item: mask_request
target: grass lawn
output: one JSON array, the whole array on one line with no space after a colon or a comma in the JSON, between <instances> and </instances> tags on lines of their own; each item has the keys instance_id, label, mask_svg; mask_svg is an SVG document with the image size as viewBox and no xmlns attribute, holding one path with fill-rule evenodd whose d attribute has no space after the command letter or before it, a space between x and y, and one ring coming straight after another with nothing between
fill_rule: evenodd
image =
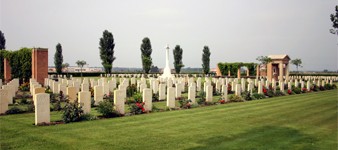
<instances>
[{"instance_id":1,"label":"grass lawn","mask_svg":"<svg viewBox=\"0 0 338 150\"><path fill-rule=\"evenodd\" d=\"M329 90L331 91L316 92L304 94L279 97L240 103L234 103L196 108L187 110L171 111L146 114L141 115L66 124L62 125L48 126L38 127L33 125L34 121L34 113L0 116L0 149L202 149L288 149L300 149L309 150L314 149L337 150L337 90ZM60 120L60 113L51 112L51 121Z\"/></svg>"}]
</instances>

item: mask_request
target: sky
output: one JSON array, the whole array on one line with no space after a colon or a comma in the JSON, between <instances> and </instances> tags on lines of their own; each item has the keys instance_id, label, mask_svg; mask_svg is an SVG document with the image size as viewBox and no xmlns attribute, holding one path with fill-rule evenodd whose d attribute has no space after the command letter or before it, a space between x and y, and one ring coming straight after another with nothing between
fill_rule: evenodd
<instances>
[{"instance_id":1,"label":"sky","mask_svg":"<svg viewBox=\"0 0 338 150\"><path fill-rule=\"evenodd\" d=\"M108 30L113 34L115 41L115 55L116 59L113 64L114 67L142 67L140 45L144 37L149 37L152 45L152 64L161 68L165 67L165 46L169 43L170 51L170 65L173 69L173 56L172 49L179 44L183 50L183 64L187 67L201 68L203 46L208 46L211 52L210 68L215 68L218 62L257 62L256 57L277 54L288 54L291 59L300 58L303 63L302 71L314 70L321 71L325 69L336 71L338 62L337 58L338 36L328 32L333 27L329 17L334 11L338 1L334 0L102 0L98 1L88 0L0 0L0 30L5 34L7 50L17 50L23 47L37 47L48 48L49 54L48 58L49 66L54 66L54 56L57 43L62 44L64 61L74 67L77 60L84 60L92 67L102 67L99 52L99 41L104 30ZM291 66L290 70L295 70L295 66Z\"/></svg>"}]
</instances>

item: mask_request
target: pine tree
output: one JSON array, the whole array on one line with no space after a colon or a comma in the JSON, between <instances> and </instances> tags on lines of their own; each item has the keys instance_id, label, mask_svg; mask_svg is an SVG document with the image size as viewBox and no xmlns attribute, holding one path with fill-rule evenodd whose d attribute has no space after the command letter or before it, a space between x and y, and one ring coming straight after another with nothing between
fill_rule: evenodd
<instances>
[{"instance_id":1,"label":"pine tree","mask_svg":"<svg viewBox=\"0 0 338 150\"><path fill-rule=\"evenodd\" d=\"M204 74L208 74L210 70L210 56L211 54L208 46L204 46L202 57L202 63L203 61L202 67Z\"/></svg>"},{"instance_id":2,"label":"pine tree","mask_svg":"<svg viewBox=\"0 0 338 150\"><path fill-rule=\"evenodd\" d=\"M152 64L152 60L151 56L152 50L150 39L147 37L145 37L142 41L141 48L140 46L141 52L141 56L143 69L144 73L148 74L151 68Z\"/></svg>"},{"instance_id":3,"label":"pine tree","mask_svg":"<svg viewBox=\"0 0 338 150\"><path fill-rule=\"evenodd\" d=\"M102 39L101 37L99 42L100 48L99 46L100 52L100 57L102 61L101 65L102 64L104 68L106 73L112 73L113 63L116 58L115 56L114 58L114 49L115 45L114 40L112 33L106 30L103 33Z\"/></svg>"},{"instance_id":4,"label":"pine tree","mask_svg":"<svg viewBox=\"0 0 338 150\"><path fill-rule=\"evenodd\" d=\"M184 67L183 62L182 64L183 50L184 49L180 48L180 45L176 45L175 49L173 51L174 61L174 65L176 73L178 73L179 74L181 70L182 67Z\"/></svg>"},{"instance_id":5,"label":"pine tree","mask_svg":"<svg viewBox=\"0 0 338 150\"><path fill-rule=\"evenodd\" d=\"M62 52L62 47L60 43L59 42L56 46L56 51L54 57L54 61L55 67L57 74L61 74L62 72L63 57Z\"/></svg>"}]
</instances>

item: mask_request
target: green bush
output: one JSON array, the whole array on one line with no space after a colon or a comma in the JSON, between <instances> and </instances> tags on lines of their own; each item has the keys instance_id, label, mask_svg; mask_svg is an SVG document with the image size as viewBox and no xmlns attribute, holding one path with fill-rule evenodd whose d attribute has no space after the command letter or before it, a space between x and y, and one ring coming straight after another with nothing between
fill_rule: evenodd
<instances>
[{"instance_id":1,"label":"green bush","mask_svg":"<svg viewBox=\"0 0 338 150\"><path fill-rule=\"evenodd\" d=\"M269 97L274 97L275 95L274 91L272 90L267 90L266 94L265 95Z\"/></svg>"},{"instance_id":2,"label":"green bush","mask_svg":"<svg viewBox=\"0 0 338 150\"><path fill-rule=\"evenodd\" d=\"M104 95L105 97L103 98L107 100L111 103L114 103L114 93L113 92L109 92L109 95Z\"/></svg>"},{"instance_id":3,"label":"green bush","mask_svg":"<svg viewBox=\"0 0 338 150\"><path fill-rule=\"evenodd\" d=\"M95 107L95 101L93 97L91 97L91 107Z\"/></svg>"},{"instance_id":4,"label":"green bush","mask_svg":"<svg viewBox=\"0 0 338 150\"><path fill-rule=\"evenodd\" d=\"M245 100L249 101L252 100L250 92L246 91L245 91L241 93L241 97Z\"/></svg>"},{"instance_id":5,"label":"green bush","mask_svg":"<svg viewBox=\"0 0 338 150\"><path fill-rule=\"evenodd\" d=\"M19 114L25 112L23 110L17 107L13 107L11 108L4 113L6 114Z\"/></svg>"},{"instance_id":6,"label":"green bush","mask_svg":"<svg viewBox=\"0 0 338 150\"><path fill-rule=\"evenodd\" d=\"M274 95L277 96L284 96L286 94L280 91L276 91Z\"/></svg>"},{"instance_id":7,"label":"green bush","mask_svg":"<svg viewBox=\"0 0 338 150\"><path fill-rule=\"evenodd\" d=\"M189 99L183 99L179 100L180 109L181 108L189 109L191 105L190 102L193 102Z\"/></svg>"},{"instance_id":8,"label":"green bush","mask_svg":"<svg viewBox=\"0 0 338 150\"><path fill-rule=\"evenodd\" d=\"M142 103L142 94L141 93L137 93L133 95L133 98L135 102Z\"/></svg>"},{"instance_id":9,"label":"green bush","mask_svg":"<svg viewBox=\"0 0 338 150\"><path fill-rule=\"evenodd\" d=\"M292 91L297 94L300 94L302 92L300 88L296 87L294 87Z\"/></svg>"},{"instance_id":10,"label":"green bush","mask_svg":"<svg viewBox=\"0 0 338 150\"><path fill-rule=\"evenodd\" d=\"M106 100L99 102L99 104L97 108L98 112L102 114L102 116L108 118L115 117L119 116L118 112L114 110L113 106L113 102L112 104L109 100Z\"/></svg>"},{"instance_id":11,"label":"green bush","mask_svg":"<svg viewBox=\"0 0 338 150\"><path fill-rule=\"evenodd\" d=\"M131 84L133 85L128 86L126 90L127 94L127 97L132 97L137 91L137 86L135 84Z\"/></svg>"},{"instance_id":12,"label":"green bush","mask_svg":"<svg viewBox=\"0 0 338 150\"><path fill-rule=\"evenodd\" d=\"M87 121L95 120L99 119L95 116L89 113L88 113L81 115L81 121Z\"/></svg>"},{"instance_id":13,"label":"green bush","mask_svg":"<svg viewBox=\"0 0 338 150\"><path fill-rule=\"evenodd\" d=\"M152 96L152 101L154 102L159 101L159 94L158 93L154 93Z\"/></svg>"},{"instance_id":14,"label":"green bush","mask_svg":"<svg viewBox=\"0 0 338 150\"><path fill-rule=\"evenodd\" d=\"M198 97L201 99L197 99L197 103L200 104L204 104L206 101L206 93L204 91L200 91L198 95Z\"/></svg>"},{"instance_id":15,"label":"green bush","mask_svg":"<svg viewBox=\"0 0 338 150\"><path fill-rule=\"evenodd\" d=\"M264 99L267 97L263 94L253 93L252 96L253 101L254 100Z\"/></svg>"},{"instance_id":16,"label":"green bush","mask_svg":"<svg viewBox=\"0 0 338 150\"><path fill-rule=\"evenodd\" d=\"M27 112L34 112L35 108L34 104L32 103L31 103L27 105Z\"/></svg>"},{"instance_id":17,"label":"green bush","mask_svg":"<svg viewBox=\"0 0 338 150\"><path fill-rule=\"evenodd\" d=\"M62 118L62 119L65 123L81 121L81 116L83 115L83 111L81 106L79 106L79 104L77 100L75 100L74 103L70 102L66 102L66 104L63 109Z\"/></svg>"},{"instance_id":18,"label":"green bush","mask_svg":"<svg viewBox=\"0 0 338 150\"><path fill-rule=\"evenodd\" d=\"M230 95L228 98L229 101L232 102L244 102L243 98L240 96L234 95Z\"/></svg>"},{"instance_id":19,"label":"green bush","mask_svg":"<svg viewBox=\"0 0 338 150\"><path fill-rule=\"evenodd\" d=\"M52 104L53 108L52 110L55 111L61 111L62 110L61 103L62 102L58 101L57 102Z\"/></svg>"}]
</instances>

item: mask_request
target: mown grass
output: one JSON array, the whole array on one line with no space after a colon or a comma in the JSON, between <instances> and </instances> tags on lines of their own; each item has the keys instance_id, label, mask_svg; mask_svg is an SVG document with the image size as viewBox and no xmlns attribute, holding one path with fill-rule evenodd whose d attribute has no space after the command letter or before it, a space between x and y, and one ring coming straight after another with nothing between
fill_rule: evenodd
<instances>
[{"instance_id":1,"label":"mown grass","mask_svg":"<svg viewBox=\"0 0 338 150\"><path fill-rule=\"evenodd\" d=\"M82 122L51 126L38 127L33 125L34 121L34 113L0 116L0 149L204 149L304 149L308 150L315 149L337 149L337 90L326 91L272 98L241 103L234 103L196 108L187 110L171 111L116 118ZM51 120L60 120L60 113L51 112Z\"/></svg>"}]
</instances>

